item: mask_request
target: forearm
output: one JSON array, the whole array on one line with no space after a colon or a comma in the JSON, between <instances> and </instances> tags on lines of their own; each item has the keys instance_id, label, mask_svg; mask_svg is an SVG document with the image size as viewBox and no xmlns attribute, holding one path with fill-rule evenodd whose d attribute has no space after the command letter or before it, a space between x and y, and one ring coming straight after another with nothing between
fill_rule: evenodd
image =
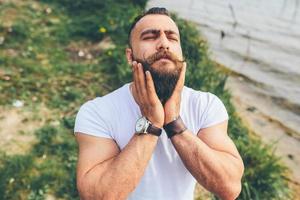
<instances>
[{"instance_id":1,"label":"forearm","mask_svg":"<svg viewBox=\"0 0 300 200\"><path fill-rule=\"evenodd\" d=\"M156 145L158 137L151 135L134 135L130 141L126 146L117 156L113 158L98 164L86 174L86 180L88 180L90 188L87 188L90 190L87 199L126 199L130 192L132 192L138 184L151 157L154 149Z\"/></svg>"},{"instance_id":2,"label":"forearm","mask_svg":"<svg viewBox=\"0 0 300 200\"><path fill-rule=\"evenodd\" d=\"M200 184L210 191L214 193L223 199L232 199L236 198L240 191L240 184L242 172L239 158L234 157L234 156L224 152L217 151L211 148L199 138L190 132L187 129L184 133L173 136L171 140L175 148L182 160L186 167Z\"/></svg>"}]
</instances>

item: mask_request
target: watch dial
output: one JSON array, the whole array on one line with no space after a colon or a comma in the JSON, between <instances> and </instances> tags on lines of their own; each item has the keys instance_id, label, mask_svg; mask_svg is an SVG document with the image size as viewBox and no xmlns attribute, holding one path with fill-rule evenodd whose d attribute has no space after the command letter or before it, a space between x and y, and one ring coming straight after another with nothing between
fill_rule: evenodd
<instances>
[{"instance_id":1,"label":"watch dial","mask_svg":"<svg viewBox=\"0 0 300 200\"><path fill-rule=\"evenodd\" d=\"M145 119L144 118L140 118L137 122L136 125L136 131L140 133L141 132L142 132L145 125Z\"/></svg>"}]
</instances>

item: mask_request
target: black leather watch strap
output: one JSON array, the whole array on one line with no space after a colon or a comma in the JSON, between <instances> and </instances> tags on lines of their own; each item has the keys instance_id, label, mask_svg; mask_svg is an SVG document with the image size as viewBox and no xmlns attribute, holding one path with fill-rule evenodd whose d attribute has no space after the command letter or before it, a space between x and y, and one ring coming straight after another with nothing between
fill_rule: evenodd
<instances>
[{"instance_id":1,"label":"black leather watch strap","mask_svg":"<svg viewBox=\"0 0 300 200\"><path fill-rule=\"evenodd\" d=\"M149 124L149 125L146 131L148 134L157 135L155 136L160 136L162 132L162 129L154 126L153 124Z\"/></svg>"},{"instance_id":2,"label":"black leather watch strap","mask_svg":"<svg viewBox=\"0 0 300 200\"><path fill-rule=\"evenodd\" d=\"M171 122L167 124L163 127L166 132L168 136L168 138L172 138L174 135L179 134L183 132L187 129L183 121L180 116L178 118Z\"/></svg>"}]
</instances>

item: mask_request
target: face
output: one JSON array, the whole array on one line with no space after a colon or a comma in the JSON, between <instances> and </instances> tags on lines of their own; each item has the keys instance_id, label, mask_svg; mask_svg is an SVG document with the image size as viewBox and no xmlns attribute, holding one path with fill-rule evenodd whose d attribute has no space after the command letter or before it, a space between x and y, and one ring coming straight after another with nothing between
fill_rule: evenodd
<instances>
[{"instance_id":1,"label":"face","mask_svg":"<svg viewBox=\"0 0 300 200\"><path fill-rule=\"evenodd\" d=\"M138 21L131 34L131 49L127 49L127 58L130 64L133 60L142 63L145 72L147 70L151 72L158 97L161 99L162 103L165 103L167 99L171 96L177 82L183 63L182 49L181 48L179 31L174 21L169 17L164 15L155 14L151 15L147 15Z\"/></svg>"}]
</instances>

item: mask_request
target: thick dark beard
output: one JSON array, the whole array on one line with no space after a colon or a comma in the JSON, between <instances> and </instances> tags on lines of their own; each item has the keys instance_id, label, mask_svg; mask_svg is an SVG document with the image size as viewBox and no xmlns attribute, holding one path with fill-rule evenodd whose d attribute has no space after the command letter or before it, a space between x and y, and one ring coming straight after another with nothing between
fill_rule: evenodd
<instances>
[{"instance_id":1,"label":"thick dark beard","mask_svg":"<svg viewBox=\"0 0 300 200\"><path fill-rule=\"evenodd\" d=\"M160 72L156 70L152 67L146 63L142 63L144 71L148 71L150 72L153 79L153 80L157 95L163 105L165 104L167 100L171 97L176 86L177 82L179 78L180 71L176 70L173 72L168 73L164 72Z\"/></svg>"},{"instance_id":2,"label":"thick dark beard","mask_svg":"<svg viewBox=\"0 0 300 200\"><path fill-rule=\"evenodd\" d=\"M167 101L172 95L177 83L182 67L183 61L178 60L171 56L170 57L166 56L176 65L176 69L172 71L160 71L152 67L152 64L156 61L160 59L160 57L165 57L163 56L156 55L156 59L155 57L154 60L152 55L150 59L140 60L142 59L136 59L134 60L142 64L144 72L148 71L150 72L153 79L154 84L157 95L163 105L167 102Z\"/></svg>"}]
</instances>

